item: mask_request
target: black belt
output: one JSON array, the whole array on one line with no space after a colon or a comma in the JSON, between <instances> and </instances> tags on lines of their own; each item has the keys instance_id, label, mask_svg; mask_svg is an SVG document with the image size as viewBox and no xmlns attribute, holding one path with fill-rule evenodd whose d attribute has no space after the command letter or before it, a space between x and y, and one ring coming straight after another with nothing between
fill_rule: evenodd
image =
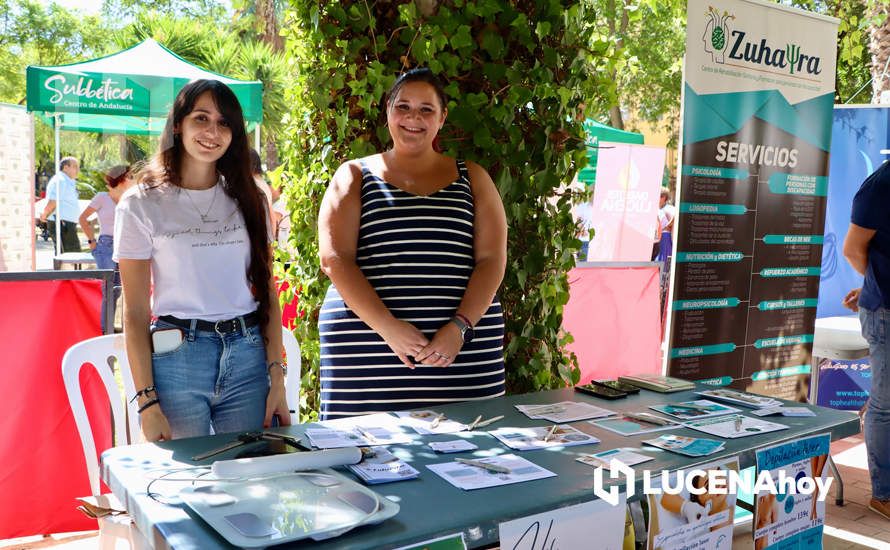
<instances>
[{"instance_id":1,"label":"black belt","mask_svg":"<svg viewBox=\"0 0 890 550\"><path fill-rule=\"evenodd\" d=\"M245 327L253 327L259 323L259 319L256 312L252 312L243 316L225 320L215 321L211 321L196 319L195 329L205 331L214 331L224 334L232 333L241 330L241 320L243 319ZM193 320L189 319L182 319L169 315L157 317L160 320L187 330L191 329Z\"/></svg>"}]
</instances>

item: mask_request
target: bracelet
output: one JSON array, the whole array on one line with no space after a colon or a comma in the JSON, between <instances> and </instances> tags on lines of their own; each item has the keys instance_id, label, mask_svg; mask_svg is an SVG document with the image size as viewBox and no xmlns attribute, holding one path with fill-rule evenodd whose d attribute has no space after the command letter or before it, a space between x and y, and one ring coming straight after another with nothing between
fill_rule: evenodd
<instances>
[{"instance_id":1,"label":"bracelet","mask_svg":"<svg viewBox=\"0 0 890 550\"><path fill-rule=\"evenodd\" d=\"M141 414L143 411L155 405L159 404L159 399L156 398L149 401L140 407L138 408L137 413Z\"/></svg>"},{"instance_id":2,"label":"bracelet","mask_svg":"<svg viewBox=\"0 0 890 550\"><path fill-rule=\"evenodd\" d=\"M465 323L468 327L472 327L474 326L467 317L460 313L456 312L455 312L454 316L458 318Z\"/></svg>"},{"instance_id":3,"label":"bracelet","mask_svg":"<svg viewBox=\"0 0 890 550\"><path fill-rule=\"evenodd\" d=\"M156 388L153 384L141 390L136 392L132 399L130 401L131 403L136 400L140 397L146 395L150 393L156 393Z\"/></svg>"},{"instance_id":4,"label":"bracelet","mask_svg":"<svg viewBox=\"0 0 890 550\"><path fill-rule=\"evenodd\" d=\"M284 376L286 377L288 372L286 364L283 363L279 361L273 361L268 363L267 368L267 372L271 371L272 367L276 366L280 367Z\"/></svg>"}]
</instances>

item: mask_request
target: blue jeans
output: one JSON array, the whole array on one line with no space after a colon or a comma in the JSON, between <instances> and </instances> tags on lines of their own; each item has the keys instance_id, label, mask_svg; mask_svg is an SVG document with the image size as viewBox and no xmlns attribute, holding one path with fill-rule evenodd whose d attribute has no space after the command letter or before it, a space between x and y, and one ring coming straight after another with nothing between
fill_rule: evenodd
<instances>
[{"instance_id":1,"label":"blue jeans","mask_svg":"<svg viewBox=\"0 0 890 550\"><path fill-rule=\"evenodd\" d=\"M100 235L96 241L96 246L91 253L96 262L97 269L117 269L117 264L112 260L113 246L113 237L109 235Z\"/></svg>"},{"instance_id":2,"label":"blue jeans","mask_svg":"<svg viewBox=\"0 0 890 550\"><path fill-rule=\"evenodd\" d=\"M270 381L267 371L265 346L259 326L246 327L242 319L240 329L230 333L221 334L214 331L196 330L194 320L189 330L183 330L184 338L181 345L172 351L152 355L152 371L161 409L169 422L173 439L219 433L262 430ZM165 328L178 327L158 319L152 327Z\"/></svg>"},{"instance_id":3,"label":"blue jeans","mask_svg":"<svg viewBox=\"0 0 890 550\"><path fill-rule=\"evenodd\" d=\"M112 257L113 251L113 237L109 235L99 235L96 241L96 246L91 253L96 262L97 269L114 269L114 278L113 282L114 288L114 292L111 307L112 318L114 318L117 300L121 293L121 285L119 268L117 263L113 261ZM101 322L101 328L104 335L105 331L105 319L102 315Z\"/></svg>"},{"instance_id":4,"label":"blue jeans","mask_svg":"<svg viewBox=\"0 0 890 550\"><path fill-rule=\"evenodd\" d=\"M864 428L873 498L884 500L890 499L890 365L888 365L888 327L890 327L890 309L883 308L872 311L861 308L859 314L862 327L862 335L869 343L872 380L871 389L865 419Z\"/></svg>"}]
</instances>

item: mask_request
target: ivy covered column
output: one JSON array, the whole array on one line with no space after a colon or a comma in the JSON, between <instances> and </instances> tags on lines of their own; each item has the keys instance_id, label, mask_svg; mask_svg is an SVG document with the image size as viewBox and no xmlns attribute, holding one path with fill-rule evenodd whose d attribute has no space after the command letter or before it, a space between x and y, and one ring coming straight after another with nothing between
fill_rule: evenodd
<instances>
[{"instance_id":1,"label":"ivy covered column","mask_svg":"<svg viewBox=\"0 0 890 550\"><path fill-rule=\"evenodd\" d=\"M568 299L567 272L574 266L574 254L580 246L571 214L572 196L566 185L586 160L579 110L599 86L609 87L588 69L603 52L591 51L591 44L606 48L605 42L593 39L592 14L585 12L584 2L552 0L521 2L501 0L436 0L318 2L307 0L292 0L284 20L285 47L296 82L287 92L291 112L287 114L280 178L285 185L293 222L290 242L295 250L286 277L299 292L300 319L297 331L303 351L303 384L301 413L304 420L313 418L318 406L318 336L316 319L329 282L320 270L317 245L317 216L321 198L338 164L348 159L388 149L383 95L401 71L418 66L430 67L446 85L449 115L439 140L446 154L478 162L491 173L506 207L509 228L507 273L499 293L506 316L505 347L508 391L515 393L557 387L578 381L579 373L575 358L563 350L570 337L561 331L563 307Z\"/></svg>"}]
</instances>

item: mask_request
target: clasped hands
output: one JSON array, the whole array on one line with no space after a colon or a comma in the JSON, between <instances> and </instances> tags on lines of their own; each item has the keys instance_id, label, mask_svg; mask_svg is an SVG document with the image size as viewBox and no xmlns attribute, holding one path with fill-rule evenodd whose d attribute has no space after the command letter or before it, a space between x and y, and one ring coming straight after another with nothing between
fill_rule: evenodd
<instances>
[{"instance_id":1,"label":"clasped hands","mask_svg":"<svg viewBox=\"0 0 890 550\"><path fill-rule=\"evenodd\" d=\"M430 340L418 329L410 323L396 319L380 331L381 335L387 344L406 366L413 369L416 362L428 366L439 366L444 367L452 364L463 345L463 339L460 331L454 323L448 322L440 328ZM409 357L413 357L414 361L410 361Z\"/></svg>"}]
</instances>

